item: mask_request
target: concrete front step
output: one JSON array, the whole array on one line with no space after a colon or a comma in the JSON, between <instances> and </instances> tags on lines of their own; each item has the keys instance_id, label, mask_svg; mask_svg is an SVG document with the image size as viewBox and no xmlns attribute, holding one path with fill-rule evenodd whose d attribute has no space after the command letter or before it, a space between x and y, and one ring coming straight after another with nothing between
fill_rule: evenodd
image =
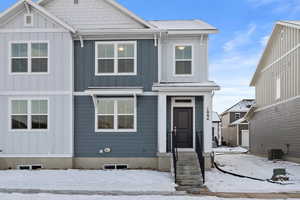
<instances>
[{"instance_id":1,"label":"concrete front step","mask_svg":"<svg viewBox=\"0 0 300 200\"><path fill-rule=\"evenodd\" d=\"M189 175L177 175L177 180L201 180L202 178L202 176L200 175L191 175L193 176Z\"/></svg>"},{"instance_id":2,"label":"concrete front step","mask_svg":"<svg viewBox=\"0 0 300 200\"><path fill-rule=\"evenodd\" d=\"M190 180L177 180L177 184L179 184L181 186L191 186L200 187L202 184L202 180L198 179L200 180L195 180L197 179L193 180L189 179Z\"/></svg>"}]
</instances>

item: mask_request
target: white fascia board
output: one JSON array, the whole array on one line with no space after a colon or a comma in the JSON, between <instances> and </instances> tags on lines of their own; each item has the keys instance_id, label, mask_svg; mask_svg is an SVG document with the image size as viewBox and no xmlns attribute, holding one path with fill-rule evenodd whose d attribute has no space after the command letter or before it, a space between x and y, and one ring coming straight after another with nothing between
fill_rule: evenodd
<instances>
[{"instance_id":1,"label":"white fascia board","mask_svg":"<svg viewBox=\"0 0 300 200\"><path fill-rule=\"evenodd\" d=\"M188 30L168 30L168 34L171 35L192 35L207 34L214 34L218 33L218 30L190 30L186 29Z\"/></svg>"},{"instance_id":2,"label":"white fascia board","mask_svg":"<svg viewBox=\"0 0 300 200\"><path fill-rule=\"evenodd\" d=\"M0 13L0 18L1 18L12 11L19 6L26 2L26 0L22 0L20 1L19 1L13 5L9 8L4 11L5 12Z\"/></svg>"},{"instance_id":3,"label":"white fascia board","mask_svg":"<svg viewBox=\"0 0 300 200\"><path fill-rule=\"evenodd\" d=\"M165 84L167 85L154 85L152 88L153 91L166 92L174 92L174 91L178 92L182 91L183 92L200 92L211 91L220 90L220 86L214 84L210 85L202 85L192 86L187 84L186 86L184 85L169 85Z\"/></svg>"}]
</instances>

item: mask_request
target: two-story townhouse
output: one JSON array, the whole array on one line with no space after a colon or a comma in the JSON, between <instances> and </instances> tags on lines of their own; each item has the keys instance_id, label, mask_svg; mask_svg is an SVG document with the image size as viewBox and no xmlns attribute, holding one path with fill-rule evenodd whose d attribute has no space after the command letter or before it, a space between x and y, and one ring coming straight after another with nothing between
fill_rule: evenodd
<instances>
[{"instance_id":1,"label":"two-story townhouse","mask_svg":"<svg viewBox=\"0 0 300 200\"><path fill-rule=\"evenodd\" d=\"M203 152L208 167L212 148L212 93L220 87L208 79L208 35L218 32L216 28L200 20L148 21L142 19L112 0L41 0L37 3L45 12L50 13L65 26L69 27L73 30L72 37L73 42L69 46L73 54L65 55L58 50L64 57L73 61L73 65L70 70L70 75L73 75L73 114L69 119L73 119L73 147L74 151L72 168L92 168L96 169L108 167L133 168L147 168L163 170L170 170L171 160L171 133L176 131L178 149L184 151L195 151L197 135L203 137Z\"/></svg>"},{"instance_id":2,"label":"two-story townhouse","mask_svg":"<svg viewBox=\"0 0 300 200\"><path fill-rule=\"evenodd\" d=\"M68 168L72 167L73 148L73 130L72 126L73 122L72 91L73 83L72 67L73 63L72 58L72 48L73 44L72 35L76 32L73 28L40 6L30 1L21 0L0 15L0 168L13 168L32 167L30 166L22 166L30 164L34 168L46 167L49 168Z\"/></svg>"},{"instance_id":3,"label":"two-story townhouse","mask_svg":"<svg viewBox=\"0 0 300 200\"><path fill-rule=\"evenodd\" d=\"M251 86L255 87L256 95L256 104L247 115L250 123L250 151L255 154L266 155L270 149L281 149L284 153L286 159L299 162L300 160L300 108L300 69L299 65L300 51L300 21L278 21L275 25L272 33L261 58L251 82Z\"/></svg>"},{"instance_id":4,"label":"two-story townhouse","mask_svg":"<svg viewBox=\"0 0 300 200\"><path fill-rule=\"evenodd\" d=\"M222 138L222 143L227 145L228 146L240 146L249 147L249 129L248 122L245 118L245 116L255 102L253 99L243 99L226 110L221 114Z\"/></svg>"}]
</instances>

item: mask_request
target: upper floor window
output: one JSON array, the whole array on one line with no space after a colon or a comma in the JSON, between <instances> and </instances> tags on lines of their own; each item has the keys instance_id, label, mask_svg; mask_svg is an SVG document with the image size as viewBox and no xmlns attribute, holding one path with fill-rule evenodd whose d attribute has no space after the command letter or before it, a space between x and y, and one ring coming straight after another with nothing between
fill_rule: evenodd
<instances>
[{"instance_id":1,"label":"upper floor window","mask_svg":"<svg viewBox=\"0 0 300 200\"><path fill-rule=\"evenodd\" d=\"M10 101L11 110L10 114L11 130L47 130L48 128L48 100L44 99L14 99Z\"/></svg>"},{"instance_id":2,"label":"upper floor window","mask_svg":"<svg viewBox=\"0 0 300 200\"><path fill-rule=\"evenodd\" d=\"M15 74L19 74L19 73L23 74L36 73L48 73L48 43L44 42L20 42L16 43L11 43L11 55L10 59L11 65L11 73Z\"/></svg>"},{"instance_id":3,"label":"upper floor window","mask_svg":"<svg viewBox=\"0 0 300 200\"><path fill-rule=\"evenodd\" d=\"M116 132L120 132L135 131L136 112L136 107L135 98L122 98L108 99L104 98L102 99L98 99L97 101L96 118L96 131L102 131L106 132L109 131Z\"/></svg>"},{"instance_id":4,"label":"upper floor window","mask_svg":"<svg viewBox=\"0 0 300 200\"><path fill-rule=\"evenodd\" d=\"M24 26L27 27L32 27L33 25L33 15L31 14L25 14L24 17Z\"/></svg>"},{"instance_id":5,"label":"upper floor window","mask_svg":"<svg viewBox=\"0 0 300 200\"><path fill-rule=\"evenodd\" d=\"M95 68L96 75L136 75L136 48L136 42L129 42L96 42L96 70Z\"/></svg>"},{"instance_id":6,"label":"upper floor window","mask_svg":"<svg viewBox=\"0 0 300 200\"><path fill-rule=\"evenodd\" d=\"M175 75L192 75L193 56L192 49L192 45L176 45L175 48Z\"/></svg>"},{"instance_id":7,"label":"upper floor window","mask_svg":"<svg viewBox=\"0 0 300 200\"><path fill-rule=\"evenodd\" d=\"M237 120L241 118L241 113L235 113L235 120Z\"/></svg>"}]
</instances>

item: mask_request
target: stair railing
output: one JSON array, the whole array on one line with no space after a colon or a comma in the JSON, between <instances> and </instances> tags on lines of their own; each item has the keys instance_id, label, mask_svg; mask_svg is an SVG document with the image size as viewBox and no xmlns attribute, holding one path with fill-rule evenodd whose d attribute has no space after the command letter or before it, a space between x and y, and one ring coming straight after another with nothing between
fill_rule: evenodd
<instances>
[{"instance_id":1,"label":"stair railing","mask_svg":"<svg viewBox=\"0 0 300 200\"><path fill-rule=\"evenodd\" d=\"M175 184L177 181L177 167L178 155L177 140L176 131L176 127L175 127L171 134L171 143L172 149L173 163L173 167L175 180Z\"/></svg>"},{"instance_id":2,"label":"stair railing","mask_svg":"<svg viewBox=\"0 0 300 200\"><path fill-rule=\"evenodd\" d=\"M205 183L205 161L203 153L204 146L202 145L204 145L203 140L204 139L203 136L203 132L201 131L197 132L196 133L196 152L198 157L199 163L200 166L203 179L203 183Z\"/></svg>"}]
</instances>

